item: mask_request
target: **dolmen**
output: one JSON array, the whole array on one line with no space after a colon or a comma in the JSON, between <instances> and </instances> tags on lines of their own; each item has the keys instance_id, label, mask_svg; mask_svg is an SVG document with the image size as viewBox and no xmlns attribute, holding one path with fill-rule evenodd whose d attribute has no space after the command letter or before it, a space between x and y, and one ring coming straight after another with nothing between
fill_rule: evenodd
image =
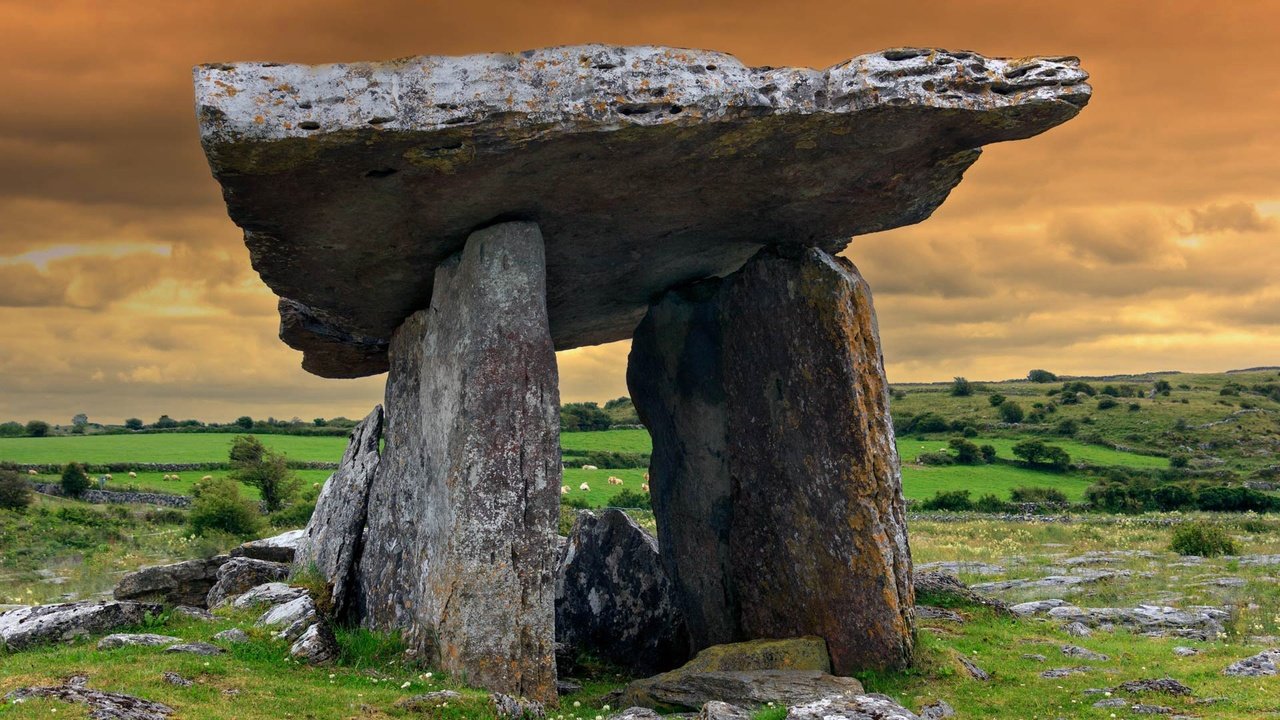
<instances>
[{"instance_id":1,"label":"dolmen","mask_svg":"<svg viewBox=\"0 0 1280 720\"><path fill-rule=\"evenodd\" d=\"M814 636L826 640L835 674L907 666L913 653L913 586L900 478L871 289L843 252L852 237L923 221L941 204L986 144L1031 137L1077 116L1091 95L1076 57L989 58L970 52L905 47L864 55L825 69L747 67L731 56L703 50L585 45L523 52L314 66L258 62L202 65L194 73L201 141L232 218L243 230L254 268L279 299L281 340L302 352L302 367L320 377L347 378L387 372L385 405L364 421L332 488L327 487L295 561L324 573L347 620L400 633L419 656L492 691L544 701L555 701L555 574L561 559L556 527L561 484L556 351L632 338L626 381L652 439L651 486L663 567L689 631L687 651L751 639Z\"/></svg>"}]
</instances>

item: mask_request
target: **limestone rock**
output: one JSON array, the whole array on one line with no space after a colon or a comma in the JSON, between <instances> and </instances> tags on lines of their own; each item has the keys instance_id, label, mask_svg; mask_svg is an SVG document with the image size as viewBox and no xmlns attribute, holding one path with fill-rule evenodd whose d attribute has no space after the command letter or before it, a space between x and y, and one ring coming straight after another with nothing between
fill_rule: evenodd
<instances>
[{"instance_id":1,"label":"limestone rock","mask_svg":"<svg viewBox=\"0 0 1280 720\"><path fill-rule=\"evenodd\" d=\"M1027 617L1037 615L1046 614L1051 610L1059 607L1070 606L1070 603L1061 599L1053 598L1019 603L1009 607L1009 611L1016 616Z\"/></svg>"},{"instance_id":2,"label":"limestone rock","mask_svg":"<svg viewBox=\"0 0 1280 720\"><path fill-rule=\"evenodd\" d=\"M266 611L254 624L259 627L281 628L280 636L289 640L295 640L309 627L318 620L318 614L314 603L309 596L304 595L288 602L277 605Z\"/></svg>"},{"instance_id":3,"label":"limestone rock","mask_svg":"<svg viewBox=\"0 0 1280 720\"><path fill-rule=\"evenodd\" d=\"M684 671L678 669L655 677L633 682L623 691L624 704L644 706L672 706L696 709L713 700L717 700L742 707L757 707L772 702L784 705L794 705L839 695L852 697L863 693L863 687L856 679L810 670Z\"/></svg>"},{"instance_id":4,"label":"limestone rock","mask_svg":"<svg viewBox=\"0 0 1280 720\"><path fill-rule=\"evenodd\" d=\"M135 600L158 601L169 604L205 607L208 593L217 580L216 571L230 558L224 554L208 558L198 559L165 565L148 567L126 574L113 589L113 596L118 600Z\"/></svg>"},{"instance_id":5,"label":"limestone rock","mask_svg":"<svg viewBox=\"0 0 1280 720\"><path fill-rule=\"evenodd\" d=\"M131 634L124 633L120 634L111 634L100 639L96 646L98 650L104 650L135 646L166 646L181 642L181 638L155 634Z\"/></svg>"},{"instance_id":6,"label":"limestone rock","mask_svg":"<svg viewBox=\"0 0 1280 720\"><path fill-rule=\"evenodd\" d=\"M557 350L627 338L652 297L681 282L731 273L771 238L840 251L854 235L920 222L942 202L986 144L1034 136L1075 116L1090 98L1087 76L1074 57L999 59L935 49L895 49L861 56L826 69L747 67L731 55L703 50L585 45L496 54L315 66L248 63L203 65L194 71L201 142L257 269L282 301L282 338L305 353L304 368L323 376L348 377L386 371L391 333L432 297L431 273L478 227L499 217L536 217L546 233L550 323Z\"/></svg>"},{"instance_id":7,"label":"limestone rock","mask_svg":"<svg viewBox=\"0 0 1280 720\"><path fill-rule=\"evenodd\" d=\"M411 712L423 713L436 708L446 703L462 699L461 693L449 690L440 690L416 695L399 700L395 703L396 707L402 708Z\"/></svg>"},{"instance_id":8,"label":"limestone rock","mask_svg":"<svg viewBox=\"0 0 1280 720\"><path fill-rule=\"evenodd\" d=\"M357 572L356 613L374 629L402 630L411 649L448 672L486 689L545 702L555 702L554 633L554 590L560 479L558 375L547 323L543 244L537 225L510 221L471 234L464 250L437 270L431 308L415 314L397 330L391 347L392 368L387 383L385 448L370 493L366 535Z\"/></svg>"},{"instance_id":9,"label":"limestone rock","mask_svg":"<svg viewBox=\"0 0 1280 720\"><path fill-rule=\"evenodd\" d=\"M657 541L620 509L578 512L556 580L556 642L574 650L586 652L615 664L645 672L665 671L684 663L691 656L688 631L661 563Z\"/></svg>"},{"instance_id":10,"label":"limestone rock","mask_svg":"<svg viewBox=\"0 0 1280 720\"><path fill-rule=\"evenodd\" d=\"M1065 645L1060 648L1063 655L1070 657L1093 661L1106 661L1110 659L1107 655L1095 652L1083 647L1072 645Z\"/></svg>"},{"instance_id":11,"label":"limestone rock","mask_svg":"<svg viewBox=\"0 0 1280 720\"><path fill-rule=\"evenodd\" d=\"M176 711L164 704L124 694L104 692L87 688L80 684L68 684L63 686L21 688L8 693L3 699L8 703L20 703L30 699L44 698L84 705L89 708L89 716L95 720L164 720Z\"/></svg>"},{"instance_id":12,"label":"limestone rock","mask_svg":"<svg viewBox=\"0 0 1280 720\"><path fill-rule=\"evenodd\" d=\"M1065 623L1080 623L1091 628L1126 627L1140 633L1204 639L1214 639L1223 629L1222 623L1228 616L1227 611L1215 608L1178 609L1164 606L1142 605L1132 608L1084 608L1067 605L1050 609L1048 613L1050 617Z\"/></svg>"},{"instance_id":13,"label":"limestone rock","mask_svg":"<svg viewBox=\"0 0 1280 720\"><path fill-rule=\"evenodd\" d=\"M315 568L329 584L334 616L339 618L347 609L356 555L365 526L369 489L379 464L383 421L382 406L376 406L353 430L338 469L325 483L298 548L296 565L305 570Z\"/></svg>"},{"instance_id":14,"label":"limestone rock","mask_svg":"<svg viewBox=\"0 0 1280 720\"><path fill-rule=\"evenodd\" d=\"M289 566L276 562L254 559L246 557L233 557L217 569L216 576L217 580L207 593L206 602L207 607L215 607L242 595L255 587L271 582L286 580L289 574Z\"/></svg>"},{"instance_id":15,"label":"limestone rock","mask_svg":"<svg viewBox=\"0 0 1280 720\"><path fill-rule=\"evenodd\" d=\"M919 713L921 720L941 720L955 716L955 709L944 700L939 700L922 707Z\"/></svg>"},{"instance_id":16,"label":"limestone rock","mask_svg":"<svg viewBox=\"0 0 1280 720\"><path fill-rule=\"evenodd\" d=\"M1179 696L1193 696L1193 689L1173 678L1166 677L1164 678L1148 679L1129 681L1121 684L1111 691L1118 694L1131 694L1156 693Z\"/></svg>"},{"instance_id":17,"label":"limestone rock","mask_svg":"<svg viewBox=\"0 0 1280 720\"><path fill-rule=\"evenodd\" d=\"M278 563L289 563L293 562L297 547L304 535L303 529L289 531L267 538L247 542L232 550L230 554L234 557L242 557Z\"/></svg>"},{"instance_id":18,"label":"limestone rock","mask_svg":"<svg viewBox=\"0 0 1280 720\"><path fill-rule=\"evenodd\" d=\"M203 621L211 621L215 619L213 615L206 609L197 607L182 605L172 607L172 616L183 617Z\"/></svg>"},{"instance_id":19,"label":"limestone rock","mask_svg":"<svg viewBox=\"0 0 1280 720\"><path fill-rule=\"evenodd\" d=\"M616 714L610 716L608 720L659 720L663 717L652 709L643 707L629 707Z\"/></svg>"},{"instance_id":20,"label":"limestone rock","mask_svg":"<svg viewBox=\"0 0 1280 720\"><path fill-rule=\"evenodd\" d=\"M713 646L703 650L681 668L681 672L779 670L802 670L829 673L831 669L831 661L825 641L820 637L809 636L800 638L764 639Z\"/></svg>"},{"instance_id":21,"label":"limestone rock","mask_svg":"<svg viewBox=\"0 0 1280 720\"><path fill-rule=\"evenodd\" d=\"M964 656L959 656L958 660L963 668L969 676L975 680L984 682L992 679L989 673Z\"/></svg>"},{"instance_id":22,"label":"limestone rock","mask_svg":"<svg viewBox=\"0 0 1280 720\"><path fill-rule=\"evenodd\" d=\"M307 595L307 591L299 587L294 587L282 582L271 582L254 587L232 600L230 605L238 609L245 609L263 605L272 606L280 605L297 599Z\"/></svg>"},{"instance_id":23,"label":"limestone rock","mask_svg":"<svg viewBox=\"0 0 1280 720\"><path fill-rule=\"evenodd\" d=\"M325 664L338 658L339 650L336 639L332 631L325 622L314 622L305 630L291 646L289 654L293 658L309 664L316 665Z\"/></svg>"},{"instance_id":24,"label":"limestone rock","mask_svg":"<svg viewBox=\"0 0 1280 720\"><path fill-rule=\"evenodd\" d=\"M917 621L938 621L962 624L965 622L965 618L957 612L948 609L931 606L916 605L915 609L915 613Z\"/></svg>"},{"instance_id":25,"label":"limestone rock","mask_svg":"<svg viewBox=\"0 0 1280 720\"><path fill-rule=\"evenodd\" d=\"M874 694L851 697L839 697L827 698L790 708L786 716L786 720L919 720L919 717L886 696Z\"/></svg>"},{"instance_id":26,"label":"limestone rock","mask_svg":"<svg viewBox=\"0 0 1280 720\"><path fill-rule=\"evenodd\" d=\"M223 654L227 652L225 649L209 643L201 642L191 642L189 643L179 643L166 648L163 652L167 654L187 654L203 656L211 656Z\"/></svg>"},{"instance_id":27,"label":"limestone rock","mask_svg":"<svg viewBox=\"0 0 1280 720\"><path fill-rule=\"evenodd\" d=\"M543 703L514 697L501 693L492 693L491 698L496 717L500 720L542 720L547 715Z\"/></svg>"},{"instance_id":28,"label":"limestone rock","mask_svg":"<svg viewBox=\"0 0 1280 720\"><path fill-rule=\"evenodd\" d=\"M239 628L230 628L214 635L212 639L218 641L233 644L237 644L249 642L250 638L246 632Z\"/></svg>"},{"instance_id":29,"label":"limestone rock","mask_svg":"<svg viewBox=\"0 0 1280 720\"><path fill-rule=\"evenodd\" d=\"M674 290L658 301L635 332L628 370L628 385L640 416L654 438L650 485L664 558L697 647L745 638L814 635L826 638L836 673L905 666L911 659L914 605L901 483L876 324L869 290L853 265L813 247L791 253L762 252L729 278Z\"/></svg>"},{"instance_id":30,"label":"limestone rock","mask_svg":"<svg viewBox=\"0 0 1280 720\"><path fill-rule=\"evenodd\" d=\"M21 650L41 643L62 641L97 633L110 632L118 628L142 625L148 615L159 615L164 606L149 603L110 601L84 601L71 603L20 608L0 614L0 649Z\"/></svg>"},{"instance_id":31,"label":"limestone rock","mask_svg":"<svg viewBox=\"0 0 1280 720\"><path fill-rule=\"evenodd\" d=\"M175 673L170 671L165 671L162 675L162 679L168 684L180 687L189 687L195 684L193 681Z\"/></svg>"},{"instance_id":32,"label":"limestone rock","mask_svg":"<svg viewBox=\"0 0 1280 720\"><path fill-rule=\"evenodd\" d=\"M1280 664L1280 648L1272 648L1250 657L1234 662L1224 670L1224 674L1231 676L1257 677L1266 676L1273 676L1277 674L1277 668Z\"/></svg>"},{"instance_id":33,"label":"limestone rock","mask_svg":"<svg viewBox=\"0 0 1280 720\"><path fill-rule=\"evenodd\" d=\"M753 712L731 704L719 701L710 701L703 705L697 716L697 720L751 720Z\"/></svg>"}]
</instances>

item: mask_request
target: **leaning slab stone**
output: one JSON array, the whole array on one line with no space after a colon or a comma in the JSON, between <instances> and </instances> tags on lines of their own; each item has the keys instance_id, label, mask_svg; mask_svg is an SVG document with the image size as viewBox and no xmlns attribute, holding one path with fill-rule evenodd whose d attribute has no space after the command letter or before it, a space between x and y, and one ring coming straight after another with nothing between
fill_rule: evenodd
<instances>
[{"instance_id":1,"label":"leaning slab stone","mask_svg":"<svg viewBox=\"0 0 1280 720\"><path fill-rule=\"evenodd\" d=\"M206 599L209 591L217 581L217 570L230 558L226 554L208 558L198 559L158 566L147 567L125 575L114 588L113 595L117 600L143 600L164 602L168 604L206 607Z\"/></svg>"},{"instance_id":2,"label":"leaning slab stone","mask_svg":"<svg viewBox=\"0 0 1280 720\"><path fill-rule=\"evenodd\" d=\"M317 571L329 584L334 616L341 616L347 608L357 551L365 526L369 489L379 464L383 421L382 406L376 406L353 430L338 469L325 483L307 527L299 543L295 563L300 569Z\"/></svg>"},{"instance_id":3,"label":"leaning slab stone","mask_svg":"<svg viewBox=\"0 0 1280 720\"><path fill-rule=\"evenodd\" d=\"M556 642L574 652L584 651L615 664L648 673L671 669L690 659L690 641L684 619L676 604L674 592L662 566L657 541L622 510L610 509L578 512L556 579Z\"/></svg>"},{"instance_id":4,"label":"leaning slab stone","mask_svg":"<svg viewBox=\"0 0 1280 720\"><path fill-rule=\"evenodd\" d=\"M851 697L833 697L789 708L785 720L919 720L919 717L886 696L877 694Z\"/></svg>"},{"instance_id":5,"label":"leaning slab stone","mask_svg":"<svg viewBox=\"0 0 1280 720\"><path fill-rule=\"evenodd\" d=\"M181 642L180 638L155 634L112 634L102 638L97 644L97 650L103 650L114 649L122 647L139 646L166 646Z\"/></svg>"},{"instance_id":6,"label":"leaning slab stone","mask_svg":"<svg viewBox=\"0 0 1280 720\"><path fill-rule=\"evenodd\" d=\"M98 691L76 684L69 684L55 687L28 687L14 690L3 697L9 703L20 703L30 699L50 699L84 705L89 708L89 716L95 720L164 720L176 711L164 704L128 695Z\"/></svg>"},{"instance_id":7,"label":"leaning slab stone","mask_svg":"<svg viewBox=\"0 0 1280 720\"><path fill-rule=\"evenodd\" d=\"M272 582L285 580L289 574L289 566L280 563L235 556L222 565L216 572L217 581L209 591L206 598L206 606L216 607L249 591L257 586Z\"/></svg>"},{"instance_id":8,"label":"leaning slab stone","mask_svg":"<svg viewBox=\"0 0 1280 720\"><path fill-rule=\"evenodd\" d=\"M293 561L296 549L304 534L304 530L292 530L272 537L246 542L231 551L232 557L242 557L280 563L289 563Z\"/></svg>"},{"instance_id":9,"label":"leaning slab stone","mask_svg":"<svg viewBox=\"0 0 1280 720\"><path fill-rule=\"evenodd\" d=\"M555 701L554 632L554 588L560 479L558 375L546 317L543 243L537 225L513 221L472 233L463 251L437 270L431 307L412 316L393 337L386 395L386 444L370 494L366 536L358 569L357 613L370 628L402 631L410 647L448 672L493 691L546 702Z\"/></svg>"},{"instance_id":10,"label":"leaning slab stone","mask_svg":"<svg viewBox=\"0 0 1280 720\"><path fill-rule=\"evenodd\" d=\"M628 369L628 384L640 416L654 437L650 485L664 559L686 613L696 647L744 638L816 635L826 638L836 673L905 666L911 660L914 604L901 482L876 323L869 289L852 264L816 248L779 252L763 251L731 277L669 292L655 304L635 332Z\"/></svg>"},{"instance_id":11,"label":"leaning slab stone","mask_svg":"<svg viewBox=\"0 0 1280 720\"><path fill-rule=\"evenodd\" d=\"M158 615L163 609L162 605L148 603L109 601L83 601L72 603L21 608L0 614L0 649L21 650L41 643L63 641L92 634L110 632L118 628L141 625L149 615Z\"/></svg>"},{"instance_id":12,"label":"leaning slab stone","mask_svg":"<svg viewBox=\"0 0 1280 720\"><path fill-rule=\"evenodd\" d=\"M391 334L430 298L432 273L474 229L499 217L538 217L546 236L551 331L558 349L625 339L654 297L676 283L733 272L762 245L778 237L838 252L855 236L921 221L943 201L985 144L1034 136L1075 116L1090 98L1087 76L1074 57L999 59L935 49L900 48L861 56L828 68L750 68L725 53L675 48L585 45L496 54L315 66L248 63L203 65L194 70L201 141L234 221L243 227L255 268L281 298L282 338L305 353L304 368L324 376L349 377L386 371Z\"/></svg>"}]
</instances>

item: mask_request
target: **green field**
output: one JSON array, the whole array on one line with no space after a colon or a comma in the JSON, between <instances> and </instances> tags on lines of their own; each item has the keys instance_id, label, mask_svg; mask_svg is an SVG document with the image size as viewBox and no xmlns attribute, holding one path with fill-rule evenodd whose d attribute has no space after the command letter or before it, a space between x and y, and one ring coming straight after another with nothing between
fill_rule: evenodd
<instances>
[{"instance_id":1,"label":"green field","mask_svg":"<svg viewBox=\"0 0 1280 720\"><path fill-rule=\"evenodd\" d=\"M902 471L904 496L909 499L922 500L930 498L940 491L969 490L973 499L989 493L1008 501L1010 492L1013 488L1025 486L1048 487L1059 489L1072 501L1083 500L1085 490L1093 482L1083 476L1030 470L1016 466L995 464L974 466L962 465L935 467L904 465Z\"/></svg>"},{"instance_id":2,"label":"green field","mask_svg":"<svg viewBox=\"0 0 1280 720\"><path fill-rule=\"evenodd\" d=\"M64 463L69 462L110 463L191 463L226 462L234 434L212 433L157 433L151 434L63 436L36 438L0 438L0 459L20 463ZM256 435L266 446L286 454L291 460L337 462L346 447L346 438L322 436Z\"/></svg>"}]
</instances>

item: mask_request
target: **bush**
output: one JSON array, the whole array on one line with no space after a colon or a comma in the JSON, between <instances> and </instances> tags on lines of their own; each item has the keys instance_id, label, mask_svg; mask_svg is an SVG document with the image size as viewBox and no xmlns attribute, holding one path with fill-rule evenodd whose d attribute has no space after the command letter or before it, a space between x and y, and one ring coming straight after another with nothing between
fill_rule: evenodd
<instances>
[{"instance_id":1,"label":"bush","mask_svg":"<svg viewBox=\"0 0 1280 720\"><path fill-rule=\"evenodd\" d=\"M1001 418L1005 423L1014 424L1021 422L1024 418L1024 413L1023 409L1017 402L1011 401L1006 401L997 407Z\"/></svg>"},{"instance_id":2,"label":"bush","mask_svg":"<svg viewBox=\"0 0 1280 720\"><path fill-rule=\"evenodd\" d=\"M141 430L144 428L144 422L139 418L126 418L124 425L126 429L134 431Z\"/></svg>"},{"instance_id":3,"label":"bush","mask_svg":"<svg viewBox=\"0 0 1280 720\"><path fill-rule=\"evenodd\" d=\"M68 498L80 498L90 486L90 481L83 467L77 463L69 463L63 469L60 482L63 492Z\"/></svg>"},{"instance_id":4,"label":"bush","mask_svg":"<svg viewBox=\"0 0 1280 720\"><path fill-rule=\"evenodd\" d=\"M994 494L987 494L982 496L974 503L974 507L977 511L991 513L1001 513L1008 512L1012 509L1009 503L1002 500Z\"/></svg>"},{"instance_id":5,"label":"bush","mask_svg":"<svg viewBox=\"0 0 1280 720\"><path fill-rule=\"evenodd\" d=\"M963 437L968 438L972 438L977 437L979 433L976 427L971 425L967 425L963 427L962 432Z\"/></svg>"},{"instance_id":6,"label":"bush","mask_svg":"<svg viewBox=\"0 0 1280 720\"><path fill-rule=\"evenodd\" d=\"M982 463L982 457L978 446L971 442L962 438L954 438L949 441L949 447L955 454L955 463L970 465Z\"/></svg>"},{"instance_id":7,"label":"bush","mask_svg":"<svg viewBox=\"0 0 1280 720\"><path fill-rule=\"evenodd\" d=\"M994 407L998 407L1005 402L1006 398L1005 396L999 393L992 393L988 398L989 404Z\"/></svg>"},{"instance_id":8,"label":"bush","mask_svg":"<svg viewBox=\"0 0 1280 720\"><path fill-rule=\"evenodd\" d=\"M1096 389L1088 383L1081 381L1070 381L1063 383L1062 392L1067 394L1074 393L1078 394L1082 393L1091 397L1097 394Z\"/></svg>"},{"instance_id":9,"label":"bush","mask_svg":"<svg viewBox=\"0 0 1280 720\"><path fill-rule=\"evenodd\" d=\"M295 502L269 515L267 520L273 528L288 529L304 527L310 519L315 509L317 503L313 500Z\"/></svg>"},{"instance_id":10,"label":"bush","mask_svg":"<svg viewBox=\"0 0 1280 720\"><path fill-rule=\"evenodd\" d=\"M1220 555L1233 555L1238 553L1238 547L1236 543L1221 526L1204 522L1195 522L1182 525L1174 529L1170 546L1171 550L1182 555L1192 555L1204 557L1212 557Z\"/></svg>"},{"instance_id":11,"label":"bush","mask_svg":"<svg viewBox=\"0 0 1280 720\"><path fill-rule=\"evenodd\" d=\"M970 396L974 393L973 385L964 377L957 376L953 380L950 392L951 396L964 397Z\"/></svg>"},{"instance_id":12,"label":"bush","mask_svg":"<svg viewBox=\"0 0 1280 720\"><path fill-rule=\"evenodd\" d=\"M1108 395L1099 399L1097 403L1097 408L1100 410L1108 410L1116 407L1120 404L1115 398Z\"/></svg>"},{"instance_id":13,"label":"bush","mask_svg":"<svg viewBox=\"0 0 1280 720\"><path fill-rule=\"evenodd\" d=\"M275 513L286 507L297 495L302 482L293 471L289 469L284 456L267 448L256 437L245 435L235 437L229 454L232 468L229 476L232 480L258 488L262 497L265 510L269 513Z\"/></svg>"},{"instance_id":14,"label":"bush","mask_svg":"<svg viewBox=\"0 0 1280 720\"><path fill-rule=\"evenodd\" d=\"M1128 410L1131 412L1136 412L1141 410L1141 403L1133 402L1128 405Z\"/></svg>"},{"instance_id":15,"label":"bush","mask_svg":"<svg viewBox=\"0 0 1280 720\"><path fill-rule=\"evenodd\" d=\"M646 454L606 451L595 450L564 457L565 465L580 465L584 464L593 465L598 468L625 469L648 468L650 461L650 456Z\"/></svg>"},{"instance_id":16,"label":"bush","mask_svg":"<svg viewBox=\"0 0 1280 720\"><path fill-rule=\"evenodd\" d=\"M1030 486L1022 486L1011 490L1011 500L1016 503L1068 503L1068 497L1061 491L1055 488Z\"/></svg>"},{"instance_id":17,"label":"bush","mask_svg":"<svg viewBox=\"0 0 1280 720\"><path fill-rule=\"evenodd\" d=\"M1169 459L1169 463L1171 468L1179 469L1188 467L1190 460L1188 456L1181 454L1174 454Z\"/></svg>"},{"instance_id":18,"label":"bush","mask_svg":"<svg viewBox=\"0 0 1280 720\"><path fill-rule=\"evenodd\" d=\"M143 516L145 521L152 524L163 525L181 525L187 523L187 513L181 510L170 508L155 508L146 511Z\"/></svg>"},{"instance_id":19,"label":"bush","mask_svg":"<svg viewBox=\"0 0 1280 720\"><path fill-rule=\"evenodd\" d=\"M1040 440L1028 439L1015 444L1012 450L1013 454L1021 459L1029 465L1048 466L1055 470L1061 471L1067 469L1070 464L1070 457L1065 451L1058 447L1048 446Z\"/></svg>"},{"instance_id":20,"label":"bush","mask_svg":"<svg viewBox=\"0 0 1280 720\"><path fill-rule=\"evenodd\" d=\"M30 485L20 474L15 467L8 465L0 465L0 508L22 512L26 510L33 501L32 490Z\"/></svg>"},{"instance_id":21,"label":"bush","mask_svg":"<svg viewBox=\"0 0 1280 720\"><path fill-rule=\"evenodd\" d=\"M946 419L934 412L926 412L912 418L907 423L904 429L904 433L929 433L944 432L948 431L950 426Z\"/></svg>"},{"instance_id":22,"label":"bush","mask_svg":"<svg viewBox=\"0 0 1280 720\"><path fill-rule=\"evenodd\" d=\"M955 463L955 459L949 453L942 451L925 452L918 455L916 460L918 464L929 466L947 466Z\"/></svg>"},{"instance_id":23,"label":"bush","mask_svg":"<svg viewBox=\"0 0 1280 720\"><path fill-rule=\"evenodd\" d=\"M643 492L629 489L625 489L617 493L610 499L609 504L612 507L651 510L652 506L650 494Z\"/></svg>"},{"instance_id":24,"label":"bush","mask_svg":"<svg viewBox=\"0 0 1280 720\"><path fill-rule=\"evenodd\" d=\"M1269 512L1280 509L1280 499L1250 488L1220 486L1201 489L1196 495L1196 506L1200 509L1206 511L1231 512Z\"/></svg>"},{"instance_id":25,"label":"bush","mask_svg":"<svg viewBox=\"0 0 1280 720\"><path fill-rule=\"evenodd\" d=\"M566 432L607 430L611 425L612 421L609 415L594 402L563 404L560 409L561 430Z\"/></svg>"},{"instance_id":26,"label":"bush","mask_svg":"<svg viewBox=\"0 0 1280 720\"><path fill-rule=\"evenodd\" d=\"M968 490L958 490L954 491L939 491L933 497L922 502L921 506L924 510L947 511L971 511L975 507Z\"/></svg>"},{"instance_id":27,"label":"bush","mask_svg":"<svg viewBox=\"0 0 1280 720\"><path fill-rule=\"evenodd\" d=\"M1028 374L1028 380L1035 383L1046 383L1055 382L1059 379L1057 375L1044 369L1033 369Z\"/></svg>"},{"instance_id":28,"label":"bush","mask_svg":"<svg viewBox=\"0 0 1280 720\"><path fill-rule=\"evenodd\" d=\"M0 437L17 437L25 434L25 429L23 425L17 422L11 421L0 423Z\"/></svg>"},{"instance_id":29,"label":"bush","mask_svg":"<svg viewBox=\"0 0 1280 720\"><path fill-rule=\"evenodd\" d=\"M1055 430L1057 434L1070 437L1075 435L1078 431L1079 425L1076 420L1068 418L1064 418L1056 425Z\"/></svg>"},{"instance_id":30,"label":"bush","mask_svg":"<svg viewBox=\"0 0 1280 720\"><path fill-rule=\"evenodd\" d=\"M25 429L27 435L31 437L44 437L48 435L51 426L46 422L38 420L31 420L26 424Z\"/></svg>"},{"instance_id":31,"label":"bush","mask_svg":"<svg viewBox=\"0 0 1280 720\"><path fill-rule=\"evenodd\" d=\"M979 447L979 451L985 463L990 463L994 462L997 456L997 450L993 445L985 444Z\"/></svg>"},{"instance_id":32,"label":"bush","mask_svg":"<svg viewBox=\"0 0 1280 720\"><path fill-rule=\"evenodd\" d=\"M228 478L215 478L199 484L193 488L194 497L188 518L192 532L199 536L211 532L225 532L240 538L249 539L261 536L262 519L254 502L241 497L239 483Z\"/></svg>"}]
</instances>

